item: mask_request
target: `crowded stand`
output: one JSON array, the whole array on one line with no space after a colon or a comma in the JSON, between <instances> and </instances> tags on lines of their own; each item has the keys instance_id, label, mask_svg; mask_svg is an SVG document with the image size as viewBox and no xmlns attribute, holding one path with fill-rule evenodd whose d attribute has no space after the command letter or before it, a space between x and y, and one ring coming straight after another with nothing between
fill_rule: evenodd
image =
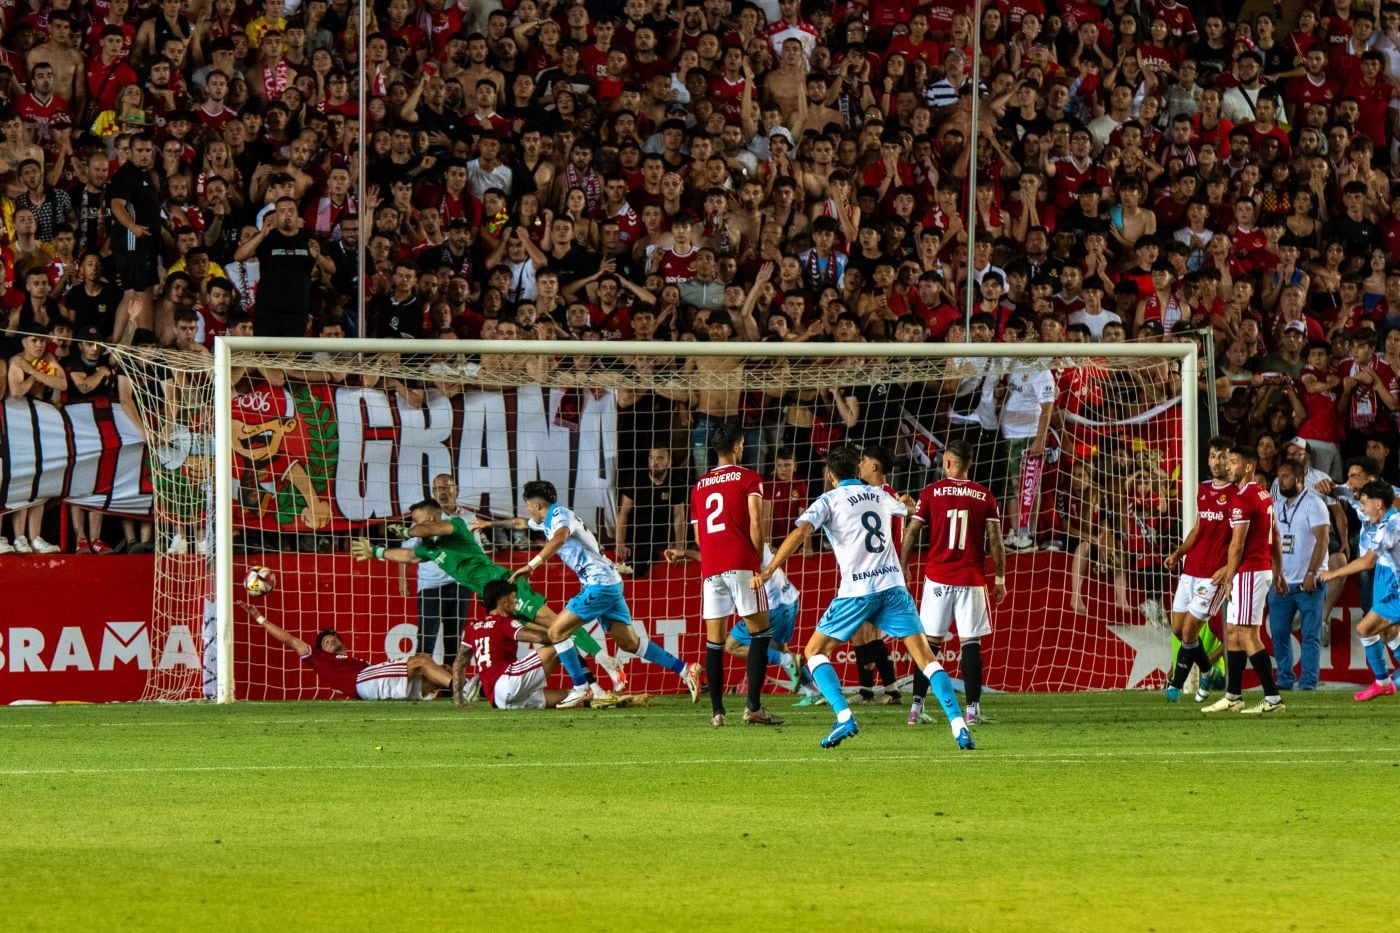
<instances>
[{"instance_id":1,"label":"crowded stand","mask_svg":"<svg viewBox=\"0 0 1400 933\"><path fill-rule=\"evenodd\" d=\"M366 24L348 0L43 0L0 7L0 150L4 333L8 396L57 403L106 398L140 424L128 383L102 345L137 343L202 354L218 336L812 342L1211 341L1216 371L1201 375L1201 398L1219 399L1219 431L1258 450L1260 475L1271 479L1282 457L1304 458L1346 498L1349 464L1395 481L1400 360L1400 206L1394 124L1400 105L1400 3L1173 0L945 0L916 6L881 0L624 0L396 0L372 4ZM621 419L624 485L643 483L651 456L691 478L705 469L712 427L743 419L753 466L807 495L834 440L884 444L902 406L924 418L934 435L970 438L990 471L1004 450L1044 449L1047 411L1068 405L1075 374L1060 373L1058 390L1017 413L974 377L887 398L868 387L630 400ZM148 523L38 504L0 518L0 554L56 551L60 520L71 551L154 548ZM1077 519L1061 515L1038 540L1010 528L1022 549L1048 545ZM1136 386L1132 404L1147 408L1175 385Z\"/></svg>"}]
</instances>

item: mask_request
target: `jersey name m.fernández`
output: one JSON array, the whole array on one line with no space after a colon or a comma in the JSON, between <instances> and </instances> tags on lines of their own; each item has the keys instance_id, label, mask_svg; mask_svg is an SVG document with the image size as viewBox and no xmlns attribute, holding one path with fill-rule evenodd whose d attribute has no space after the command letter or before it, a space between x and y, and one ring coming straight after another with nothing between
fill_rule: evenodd
<instances>
[{"instance_id":1,"label":"jersey name m.fern\u00e1ndez","mask_svg":"<svg viewBox=\"0 0 1400 933\"><path fill-rule=\"evenodd\" d=\"M1272 547L1274 522L1272 498L1266 490L1256 482L1252 481L1238 488L1231 516L1231 525L1249 524L1242 560L1238 572L1269 571L1272 566Z\"/></svg>"},{"instance_id":2,"label":"jersey name m.fern\u00e1ndez","mask_svg":"<svg viewBox=\"0 0 1400 933\"><path fill-rule=\"evenodd\" d=\"M834 551L841 577L837 598L866 596L905 585L898 557L898 548L893 539L891 523L894 516L908 516L905 505L880 489L868 486L855 479L843 481L811 503L796 521L824 531Z\"/></svg>"},{"instance_id":3,"label":"jersey name m.fern\u00e1ndez","mask_svg":"<svg viewBox=\"0 0 1400 933\"><path fill-rule=\"evenodd\" d=\"M423 540L412 550L421 560L430 561L459 583L466 582L470 576L492 568L498 569L500 578L509 576L510 572L490 559L463 518L454 516L446 519L454 530L449 534Z\"/></svg>"},{"instance_id":4,"label":"jersey name m.fern\u00e1ndez","mask_svg":"<svg viewBox=\"0 0 1400 933\"><path fill-rule=\"evenodd\" d=\"M701 558L701 575L706 578L733 570L759 571L760 567L750 533L750 498L763 496L762 478L757 472L737 465L720 465L710 470L697 481L691 496L691 522L695 527Z\"/></svg>"},{"instance_id":5,"label":"jersey name m.fern\u00e1ndez","mask_svg":"<svg viewBox=\"0 0 1400 933\"><path fill-rule=\"evenodd\" d=\"M520 645L515 636L521 626L517 621L489 614L467 626L462 637L462 651L470 650L473 664L482 683L483 695L489 699L494 698L496 682L502 675L522 673L542 664L537 652L533 652L525 659L518 659Z\"/></svg>"},{"instance_id":6,"label":"jersey name m.fern\u00e1ndez","mask_svg":"<svg viewBox=\"0 0 1400 933\"><path fill-rule=\"evenodd\" d=\"M994 494L981 484L965 479L943 479L930 484L921 492L913 519L929 525L930 544L925 567L925 576L929 581L946 586L985 586L986 530L990 523L1000 523L999 509Z\"/></svg>"},{"instance_id":7,"label":"jersey name m.fern\u00e1ndez","mask_svg":"<svg viewBox=\"0 0 1400 933\"><path fill-rule=\"evenodd\" d=\"M607 586L621 583L622 579L612 563L602 552L595 536L571 510L556 503L550 506L543 522L529 521L529 528L543 533L548 540L561 528L568 528L569 537L558 552L560 560L573 571L584 585L598 585Z\"/></svg>"},{"instance_id":8,"label":"jersey name m.fern\u00e1ndez","mask_svg":"<svg viewBox=\"0 0 1400 933\"><path fill-rule=\"evenodd\" d=\"M313 647L307 655L301 656L301 660L311 666L319 681L334 690L352 699L358 699L357 684L358 675L370 665L367 661L345 655L336 655L325 651L318 647Z\"/></svg>"},{"instance_id":9,"label":"jersey name m.fern\u00e1ndez","mask_svg":"<svg viewBox=\"0 0 1400 933\"><path fill-rule=\"evenodd\" d=\"M1197 503L1198 529L1196 539L1184 558L1183 573L1195 577L1208 578L1227 565L1232 534L1233 509L1237 488L1232 482L1219 483L1212 480L1201 483L1198 488Z\"/></svg>"}]
</instances>

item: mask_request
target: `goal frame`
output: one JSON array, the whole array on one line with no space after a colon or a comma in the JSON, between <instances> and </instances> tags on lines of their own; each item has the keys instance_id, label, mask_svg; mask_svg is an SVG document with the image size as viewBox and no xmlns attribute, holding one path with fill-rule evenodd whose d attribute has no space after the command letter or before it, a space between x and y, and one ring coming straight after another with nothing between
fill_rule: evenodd
<instances>
[{"instance_id":1,"label":"goal frame","mask_svg":"<svg viewBox=\"0 0 1400 933\"><path fill-rule=\"evenodd\" d=\"M272 338L219 336L215 341L213 370L215 443L214 522L214 562L218 684L216 702L229 703L237 700L234 679L233 479L231 371L235 352L421 353L427 355L506 355L700 357L937 359L979 357L1034 359L1041 358L1160 359L1179 361L1181 381L1181 515L1184 528L1194 527L1198 471L1198 396L1199 354L1195 342L1090 344L1082 343L936 343L932 344L866 343L845 344L827 343L666 343L631 341L412 340L355 338Z\"/></svg>"}]
</instances>

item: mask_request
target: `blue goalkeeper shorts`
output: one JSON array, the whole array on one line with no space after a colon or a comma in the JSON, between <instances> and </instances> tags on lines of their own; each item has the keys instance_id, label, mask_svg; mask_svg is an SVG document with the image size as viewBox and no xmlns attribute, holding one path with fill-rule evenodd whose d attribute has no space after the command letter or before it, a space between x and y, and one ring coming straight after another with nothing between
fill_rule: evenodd
<instances>
[{"instance_id":1,"label":"blue goalkeeper shorts","mask_svg":"<svg viewBox=\"0 0 1400 933\"><path fill-rule=\"evenodd\" d=\"M769 627L768 632L772 645L789 645L793 636L798 609L797 603L786 603L769 609ZM751 634L742 618L734 627L730 634L734 641L747 647L751 642Z\"/></svg>"},{"instance_id":2,"label":"blue goalkeeper shorts","mask_svg":"<svg viewBox=\"0 0 1400 933\"><path fill-rule=\"evenodd\" d=\"M587 585L566 604L566 609L585 621L597 620L606 631L614 621L630 626L633 619L623 594L623 583L617 583L610 585Z\"/></svg>"},{"instance_id":3,"label":"blue goalkeeper shorts","mask_svg":"<svg viewBox=\"0 0 1400 933\"><path fill-rule=\"evenodd\" d=\"M922 634L923 628L911 595L902 584L871 594L854 597L840 597L833 601L817 626L819 633L840 641L849 641L864 622L872 622L888 636L899 638Z\"/></svg>"}]
</instances>

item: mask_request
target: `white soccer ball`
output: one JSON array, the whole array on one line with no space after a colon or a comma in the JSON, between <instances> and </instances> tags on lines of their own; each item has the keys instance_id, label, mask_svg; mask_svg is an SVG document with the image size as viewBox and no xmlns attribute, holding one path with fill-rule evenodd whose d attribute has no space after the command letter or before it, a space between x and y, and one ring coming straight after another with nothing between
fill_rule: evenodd
<instances>
[{"instance_id":1,"label":"white soccer ball","mask_svg":"<svg viewBox=\"0 0 1400 933\"><path fill-rule=\"evenodd\" d=\"M264 566L251 566L246 573L243 582L246 591L253 596L264 596L272 592L276 586L275 576L271 570Z\"/></svg>"}]
</instances>

